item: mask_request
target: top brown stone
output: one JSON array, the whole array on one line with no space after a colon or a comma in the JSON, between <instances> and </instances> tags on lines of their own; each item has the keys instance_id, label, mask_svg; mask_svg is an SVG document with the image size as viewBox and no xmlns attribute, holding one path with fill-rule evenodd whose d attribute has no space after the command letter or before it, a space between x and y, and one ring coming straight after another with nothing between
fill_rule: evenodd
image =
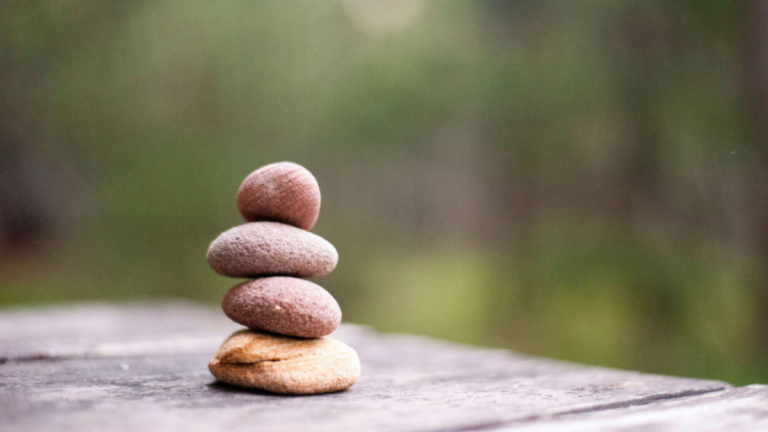
<instances>
[{"instance_id":1,"label":"top brown stone","mask_svg":"<svg viewBox=\"0 0 768 432\"><path fill-rule=\"evenodd\" d=\"M250 174L242 183L237 194L237 206L242 216L248 221L276 221L292 225L302 229L308 230L312 229L318 219L321 201L319 185L313 175L306 168L291 162L279 162L262 167Z\"/></svg>"}]
</instances>

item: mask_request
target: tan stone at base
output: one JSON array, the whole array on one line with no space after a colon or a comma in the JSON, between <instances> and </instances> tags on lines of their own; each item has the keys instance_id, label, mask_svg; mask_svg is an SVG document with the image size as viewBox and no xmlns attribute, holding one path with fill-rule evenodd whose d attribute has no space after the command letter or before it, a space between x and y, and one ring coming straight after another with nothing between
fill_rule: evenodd
<instances>
[{"instance_id":1,"label":"tan stone at base","mask_svg":"<svg viewBox=\"0 0 768 432\"><path fill-rule=\"evenodd\" d=\"M276 393L291 394L313 394L340 391L351 387L360 377L360 362L355 350L340 341L327 337L312 339L302 339L275 335L246 330L242 330L231 335L221 346L209 364L209 370L220 381L240 387L260 389Z\"/></svg>"}]
</instances>

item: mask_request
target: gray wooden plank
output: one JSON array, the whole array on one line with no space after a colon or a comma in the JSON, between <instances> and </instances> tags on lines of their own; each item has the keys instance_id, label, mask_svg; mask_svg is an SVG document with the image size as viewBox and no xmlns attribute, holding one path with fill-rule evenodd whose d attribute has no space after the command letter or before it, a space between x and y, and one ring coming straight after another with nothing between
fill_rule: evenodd
<instances>
[{"instance_id":1,"label":"gray wooden plank","mask_svg":"<svg viewBox=\"0 0 768 432\"><path fill-rule=\"evenodd\" d=\"M511 422L502 427L492 429L496 431L543 432L547 431L598 432L621 431L644 432L677 432L694 431L698 432L731 431L749 432L754 431L768 431L768 385L752 385L692 397L666 400L649 405L627 407L622 409L596 411L531 423L517 423Z\"/></svg>"},{"instance_id":2,"label":"gray wooden plank","mask_svg":"<svg viewBox=\"0 0 768 432\"><path fill-rule=\"evenodd\" d=\"M686 397L729 389L724 383L644 374L591 367L525 356L505 351L472 347L415 336L379 334L365 327L344 325L335 335L358 350L364 368L360 382L347 392L309 397L286 397L246 391L215 384L205 365L232 327L216 309L173 303L151 311L143 306L116 307L97 305L93 316L116 314L121 318L100 318L109 330L93 329L90 306L0 314L0 328L11 323L11 316L24 317L15 323L21 338L5 332L0 335L8 362L0 366L0 424L3 430L131 430L148 428L199 430L242 430L255 428L267 431L317 430L430 431L494 429L510 424L526 424L573 413L644 404L663 399ZM156 347L176 333L179 340L213 332L222 332L209 340L174 352ZM59 338L55 349L51 349L51 338L40 332L52 325L51 317L68 322L69 329L56 329ZM178 309L171 333L154 329L167 321L167 307ZM141 325L134 325L136 313L142 317ZM146 339L155 343L142 346L139 342Z\"/></svg>"},{"instance_id":3,"label":"gray wooden plank","mask_svg":"<svg viewBox=\"0 0 768 432\"><path fill-rule=\"evenodd\" d=\"M100 303L90 303L51 307L10 309L0 312L0 361L30 359L70 357L122 355L143 355L151 353L205 352L219 343L222 335L240 328L213 308L182 300L172 300L162 302L115 305Z\"/></svg>"}]
</instances>

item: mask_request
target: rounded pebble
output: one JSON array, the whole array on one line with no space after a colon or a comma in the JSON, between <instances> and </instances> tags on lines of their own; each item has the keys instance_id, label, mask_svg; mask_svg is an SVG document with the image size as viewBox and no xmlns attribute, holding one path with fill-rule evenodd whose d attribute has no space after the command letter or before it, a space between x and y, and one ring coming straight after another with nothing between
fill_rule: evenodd
<instances>
[{"instance_id":1,"label":"rounded pebble","mask_svg":"<svg viewBox=\"0 0 768 432\"><path fill-rule=\"evenodd\" d=\"M282 394L317 394L344 390L355 384L359 377L361 369L359 359L354 349L339 341L331 338L299 339L256 332L248 330L242 330L231 335L221 346L209 364L209 370L219 381L241 387L259 389Z\"/></svg>"},{"instance_id":2,"label":"rounded pebble","mask_svg":"<svg viewBox=\"0 0 768 432\"><path fill-rule=\"evenodd\" d=\"M267 277L244 282L232 288L225 297L222 303L222 307L226 315L235 322L255 330L262 330L283 335L311 338L328 335L340 325L342 315L340 307L331 294L315 283L301 279L289 277Z\"/></svg>"},{"instance_id":3,"label":"rounded pebble","mask_svg":"<svg viewBox=\"0 0 768 432\"><path fill-rule=\"evenodd\" d=\"M333 245L321 237L307 231L285 224L274 222L254 222L235 227L223 233L212 242L207 253L207 262L219 274L231 277L253 277L273 275L283 275L305 277L314 277L328 274L335 268L338 261L338 253Z\"/></svg>"},{"instance_id":4,"label":"rounded pebble","mask_svg":"<svg viewBox=\"0 0 768 432\"><path fill-rule=\"evenodd\" d=\"M242 183L237 194L237 206L242 216L248 221L277 221L292 225L310 231L318 219L321 201L319 185L313 175L305 168L300 165L289 162L281 162L264 166L250 174Z\"/></svg>"}]
</instances>

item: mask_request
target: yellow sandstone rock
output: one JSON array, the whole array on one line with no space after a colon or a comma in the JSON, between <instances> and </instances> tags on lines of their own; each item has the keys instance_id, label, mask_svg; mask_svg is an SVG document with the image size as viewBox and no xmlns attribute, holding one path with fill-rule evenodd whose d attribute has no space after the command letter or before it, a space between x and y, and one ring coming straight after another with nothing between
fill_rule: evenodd
<instances>
[{"instance_id":1,"label":"yellow sandstone rock","mask_svg":"<svg viewBox=\"0 0 768 432\"><path fill-rule=\"evenodd\" d=\"M221 346L209 364L209 370L219 381L242 387L260 389L276 393L289 394L317 394L344 390L354 385L360 375L360 361L354 349L339 341L328 337L312 339L302 339L262 333L249 330L242 330L231 335Z\"/></svg>"}]
</instances>

